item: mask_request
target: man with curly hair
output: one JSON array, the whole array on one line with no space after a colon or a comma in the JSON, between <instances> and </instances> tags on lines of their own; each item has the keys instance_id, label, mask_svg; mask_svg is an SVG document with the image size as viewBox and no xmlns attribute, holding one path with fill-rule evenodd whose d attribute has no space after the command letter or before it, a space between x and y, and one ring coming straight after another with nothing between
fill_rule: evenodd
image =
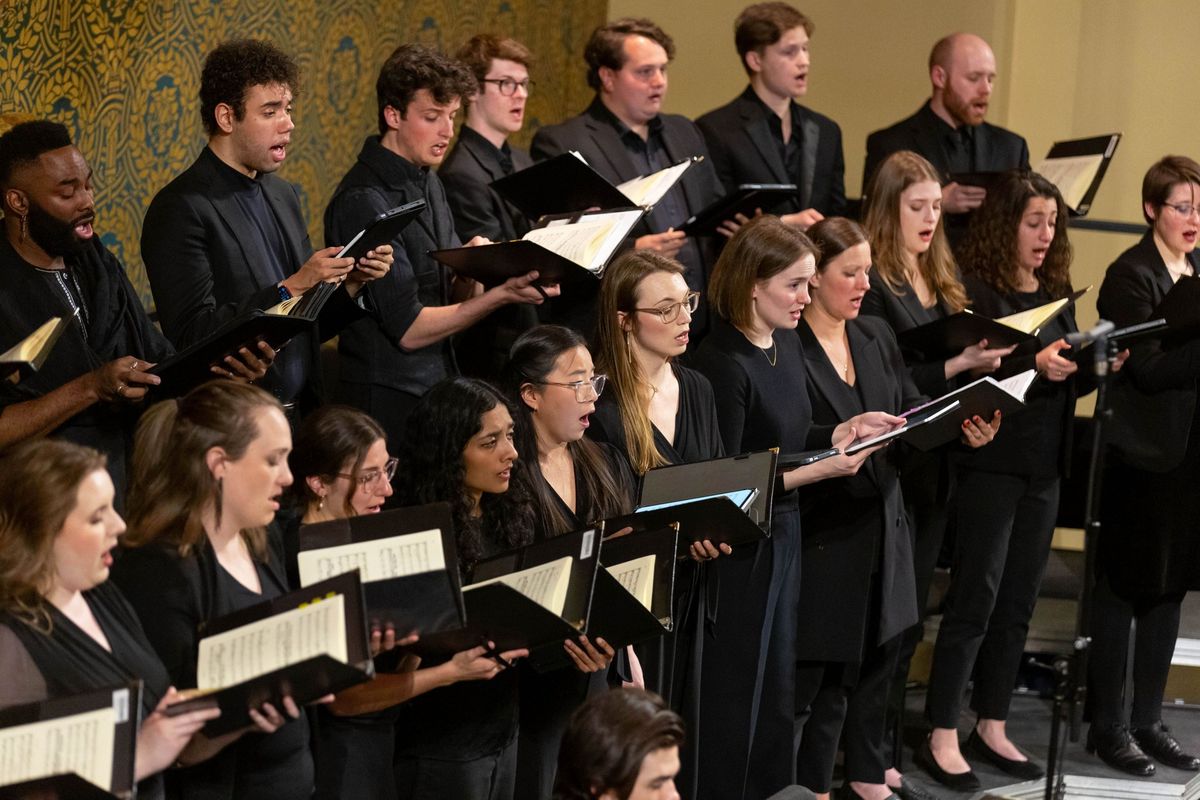
<instances>
[{"instance_id":1,"label":"man with curly hair","mask_svg":"<svg viewBox=\"0 0 1200 800\"><path fill-rule=\"evenodd\" d=\"M318 335L301 334L282 352L261 384L287 405L298 401L304 409L321 403L317 364L321 336L330 337L346 324L364 314L356 297L366 283L388 272L391 261L390 247L382 247L355 263L349 258L336 258L337 246L313 252L296 187L272 174L284 164L293 131L292 104L300 73L293 59L267 41L237 39L220 45L207 56L201 75L200 116L209 141L195 162L157 194L146 213L141 242L143 257L164 333L178 349L194 344L228 322L255 309L266 310L327 280L342 280L342 287L321 312Z\"/></svg>"},{"instance_id":2,"label":"man with curly hair","mask_svg":"<svg viewBox=\"0 0 1200 800\"><path fill-rule=\"evenodd\" d=\"M539 303L558 292L557 287L546 287L545 294L532 284L538 274L532 271L485 292L479 284L455 277L430 256L429 251L461 246L443 185L432 169L442 163L454 132L454 120L463 99L477 91L476 79L463 64L421 44L402 44L385 61L377 81L379 135L367 137L357 159L339 185L324 214L326 240L345 241L383 211L422 198L428 204L421 214L395 241L396 261L389 275L368 288L368 316L349 326L339 337L339 399L370 414L385 428L391 449L399 446L410 411L432 385L459 372L450 339L496 310L511 303ZM489 242L478 235L467 243L469 247Z\"/></svg>"}]
</instances>

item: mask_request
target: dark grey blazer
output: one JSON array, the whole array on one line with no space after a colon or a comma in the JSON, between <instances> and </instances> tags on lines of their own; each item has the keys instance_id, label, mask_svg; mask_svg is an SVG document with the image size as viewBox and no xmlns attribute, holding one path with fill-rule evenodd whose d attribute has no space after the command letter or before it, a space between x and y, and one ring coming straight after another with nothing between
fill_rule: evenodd
<instances>
[{"instance_id":1,"label":"dark grey blazer","mask_svg":"<svg viewBox=\"0 0 1200 800\"><path fill-rule=\"evenodd\" d=\"M734 191L739 185L749 183L792 183L770 130L768 112L753 95L753 89L748 87L744 92L728 104L698 117L696 123L704 136L717 173L727 192ZM776 209L777 213L792 213L813 207L827 217L845 213L844 168L841 128L831 119L798 104L802 123L799 131L802 153L802 174L795 199Z\"/></svg>"}]
</instances>

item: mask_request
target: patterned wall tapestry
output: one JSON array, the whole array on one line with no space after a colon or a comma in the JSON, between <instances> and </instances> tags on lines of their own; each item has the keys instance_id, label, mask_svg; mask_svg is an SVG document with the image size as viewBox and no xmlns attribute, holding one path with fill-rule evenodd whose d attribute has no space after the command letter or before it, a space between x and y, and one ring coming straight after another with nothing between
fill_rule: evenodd
<instances>
[{"instance_id":1,"label":"patterned wall tapestry","mask_svg":"<svg viewBox=\"0 0 1200 800\"><path fill-rule=\"evenodd\" d=\"M580 53L588 35L605 17L607 0L454 0L449 4L425 0L0 0L0 116L7 120L48 116L67 125L97 175L97 228L106 244L122 259L148 306L151 302L139 252L142 215L156 191L193 161L204 143L197 98L202 60L215 43L235 37L269 38L296 57L301 67L301 94L296 104L296 130L281 175L299 186L314 245L321 243L321 213L338 180L355 158L363 137L374 130L376 117L374 83L380 65L397 44L414 39L451 52L477 31L511 34L529 46L538 58L532 75L537 83L518 144L526 144L535 128L579 112L590 99Z\"/></svg>"}]
</instances>

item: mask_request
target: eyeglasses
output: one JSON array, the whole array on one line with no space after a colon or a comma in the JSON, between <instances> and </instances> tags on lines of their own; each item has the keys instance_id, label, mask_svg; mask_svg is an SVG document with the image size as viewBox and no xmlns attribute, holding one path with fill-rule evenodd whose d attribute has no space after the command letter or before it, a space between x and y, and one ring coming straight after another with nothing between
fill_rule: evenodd
<instances>
[{"instance_id":1,"label":"eyeglasses","mask_svg":"<svg viewBox=\"0 0 1200 800\"><path fill-rule=\"evenodd\" d=\"M365 489L379 484L381 478L385 478L387 482L391 481L396 473L399 459L395 457L389 458L382 470L373 470L357 475L357 482L361 488ZM351 474L341 473L336 473L336 476L354 480L355 476Z\"/></svg>"},{"instance_id":2,"label":"eyeglasses","mask_svg":"<svg viewBox=\"0 0 1200 800\"><path fill-rule=\"evenodd\" d=\"M573 389L577 402L582 403L590 402L599 398L606 384L607 376L603 374L597 374L588 379L566 383L542 381L541 385L561 386Z\"/></svg>"},{"instance_id":3,"label":"eyeglasses","mask_svg":"<svg viewBox=\"0 0 1200 800\"><path fill-rule=\"evenodd\" d=\"M663 322L668 324L677 321L681 309L686 309L689 315L693 315L697 310L701 292L693 291L686 294L684 300L662 306L651 308L634 308L635 311L658 314Z\"/></svg>"},{"instance_id":4,"label":"eyeglasses","mask_svg":"<svg viewBox=\"0 0 1200 800\"><path fill-rule=\"evenodd\" d=\"M1195 214L1200 214L1200 206L1189 204L1164 204L1164 207L1170 208L1182 218L1188 218Z\"/></svg>"},{"instance_id":5,"label":"eyeglasses","mask_svg":"<svg viewBox=\"0 0 1200 800\"><path fill-rule=\"evenodd\" d=\"M528 96L531 93L534 82L527 78L521 81L517 81L511 78L503 78L499 79L483 79L482 83L491 83L497 85L501 95L507 96L511 96L515 94L518 87L523 88Z\"/></svg>"}]
</instances>

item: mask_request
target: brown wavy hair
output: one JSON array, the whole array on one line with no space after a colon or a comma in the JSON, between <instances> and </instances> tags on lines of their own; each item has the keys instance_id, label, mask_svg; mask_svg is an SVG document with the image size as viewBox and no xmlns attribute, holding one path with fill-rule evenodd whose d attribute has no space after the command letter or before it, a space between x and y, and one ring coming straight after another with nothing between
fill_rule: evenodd
<instances>
[{"instance_id":1,"label":"brown wavy hair","mask_svg":"<svg viewBox=\"0 0 1200 800\"><path fill-rule=\"evenodd\" d=\"M133 473L129 494L128 529L124 543L131 548L161 542L175 546L181 556L187 556L207 537L201 520L204 509L213 503L220 518L220 486L206 464L205 455L212 447L221 447L232 461L240 459L260 433L255 416L262 409L284 410L277 399L260 388L231 380L216 380L199 386L180 399L157 403L144 414L135 433ZM251 553L262 561L267 557L266 530L258 528L241 531Z\"/></svg>"},{"instance_id":2,"label":"brown wavy hair","mask_svg":"<svg viewBox=\"0 0 1200 800\"><path fill-rule=\"evenodd\" d=\"M913 184L928 181L941 182L936 169L923 157L911 151L898 151L882 162L871 177L864 200L864 226L872 247L873 267L894 295L902 296L906 291L904 244L900 221L901 194ZM937 298L953 311L960 311L968 305L968 299L958 274L958 269L944 232L944 215L935 227L930 247L923 253L917 255L917 265L926 283L934 292Z\"/></svg>"},{"instance_id":3,"label":"brown wavy hair","mask_svg":"<svg viewBox=\"0 0 1200 800\"><path fill-rule=\"evenodd\" d=\"M44 633L51 632L51 618L43 596L51 586L55 570L54 541L74 507L79 486L87 476L106 467L106 457L93 449L60 440L37 439L20 443L5 451L0 460L0 524L0 610Z\"/></svg>"},{"instance_id":4,"label":"brown wavy hair","mask_svg":"<svg viewBox=\"0 0 1200 800\"><path fill-rule=\"evenodd\" d=\"M597 330L597 369L606 374L617 405L631 463L639 475L667 463L654 444L653 429L648 412L652 389L632 351L630 337L637 327L637 290L643 280L656 272L684 275L684 267L677 261L649 249L625 252L605 270L601 284ZM624 326L619 316L622 312L626 314Z\"/></svg>"},{"instance_id":5,"label":"brown wavy hair","mask_svg":"<svg viewBox=\"0 0 1200 800\"><path fill-rule=\"evenodd\" d=\"M758 282L765 281L782 272L805 256L812 255L816 261L820 253L806 235L773 215L761 215L744 224L724 247L712 271L708 286L710 306L715 313L735 327L744 330L750 327L753 317L753 290Z\"/></svg>"},{"instance_id":6,"label":"brown wavy hair","mask_svg":"<svg viewBox=\"0 0 1200 800\"><path fill-rule=\"evenodd\" d=\"M358 489L358 480L363 462L370 448L378 441L387 439L386 434L377 421L363 411L346 405L330 404L321 407L305 418L296 432L292 450L288 460L294 481L286 491L300 515L322 500L307 483L307 477L318 477L326 483L333 483L349 461L350 489L345 496L342 513L345 517L356 516L352 501Z\"/></svg>"},{"instance_id":7,"label":"brown wavy hair","mask_svg":"<svg viewBox=\"0 0 1200 800\"><path fill-rule=\"evenodd\" d=\"M1044 261L1038 272L1039 282L1053 298L1063 297L1071 291L1069 268L1073 257L1073 251L1067 235L1068 211L1064 201L1056 186L1038 173L1027 171L1012 171L1007 173L990 189L982 206L974 212L970 227L962 248L962 259L970 272L1001 294L1013 294L1019 291L1018 278L1018 229L1028 201L1034 198L1054 199L1057 210L1057 224Z\"/></svg>"}]
</instances>

